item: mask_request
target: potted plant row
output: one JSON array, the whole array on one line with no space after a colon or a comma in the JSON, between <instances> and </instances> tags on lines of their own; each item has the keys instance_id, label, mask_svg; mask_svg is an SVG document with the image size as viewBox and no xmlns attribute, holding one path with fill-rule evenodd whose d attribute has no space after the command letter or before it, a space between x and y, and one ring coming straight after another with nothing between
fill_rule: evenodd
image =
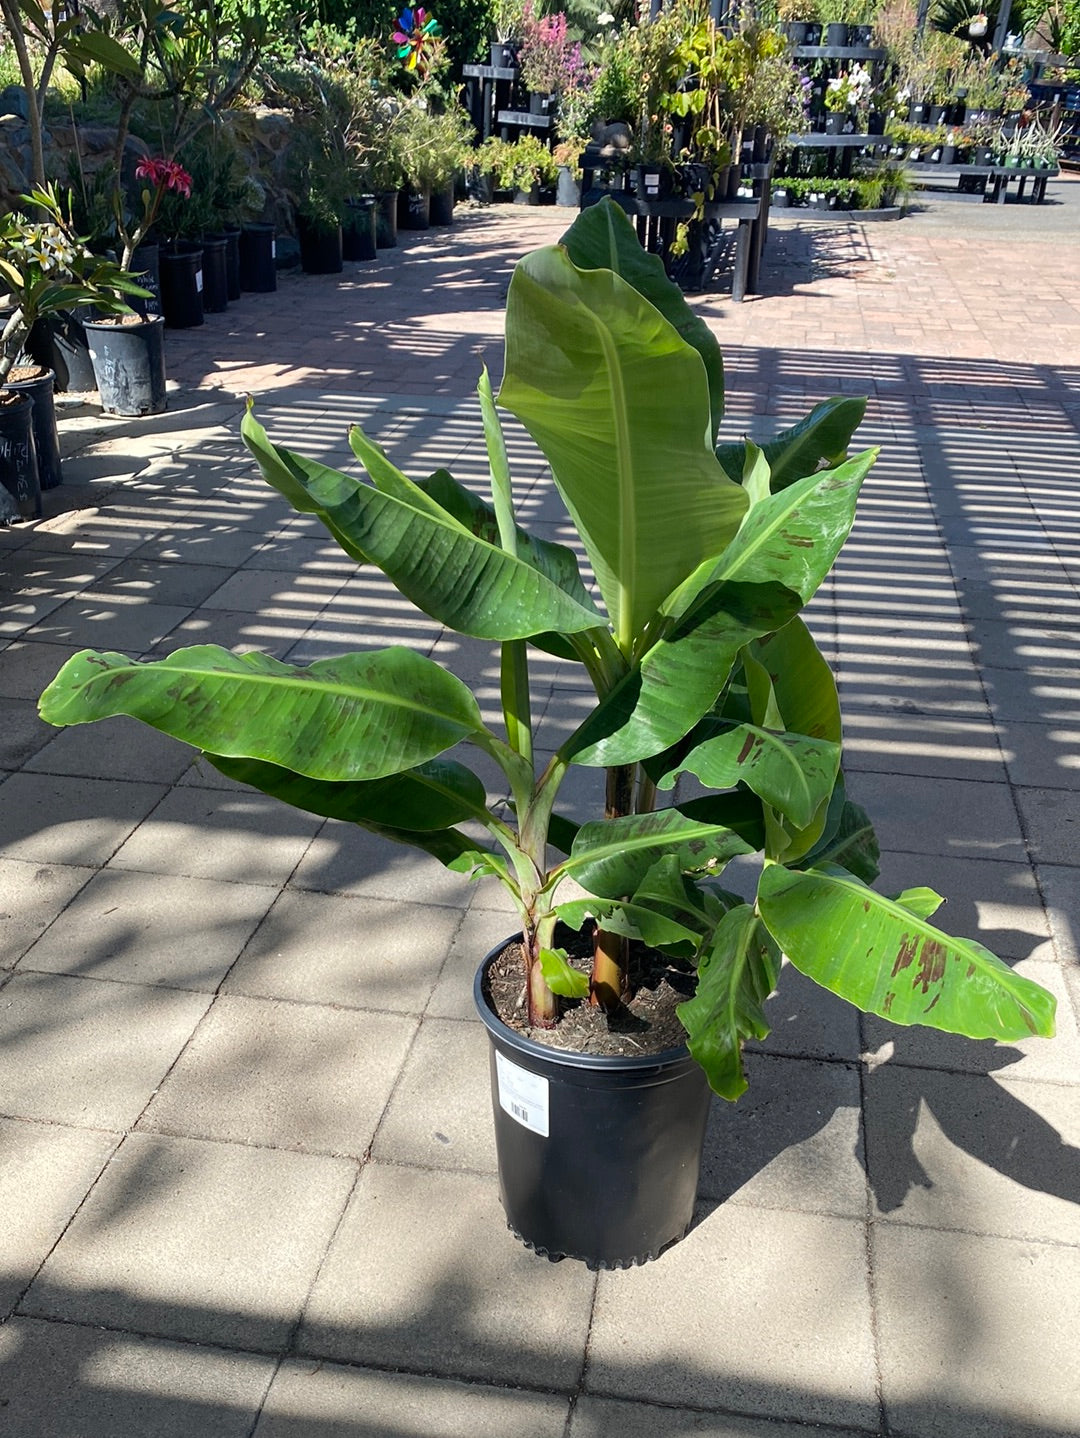
<instances>
[{"instance_id":1,"label":"potted plant row","mask_svg":"<svg viewBox=\"0 0 1080 1438\"><path fill-rule=\"evenodd\" d=\"M249 409L241 431L266 480L301 512L316 516L355 562L377 567L435 623L501 647L501 723L487 721L467 684L433 660L404 647L353 653L299 667L206 644L142 664L117 653L84 651L66 663L40 699L42 718L58 726L129 714L199 748L221 772L310 812L345 820L431 855L464 877L501 880L516 913L516 931L479 963L473 994L488 1033L501 1196L511 1228L536 1251L612 1267L645 1261L682 1236L691 1218L710 1090L733 1101L746 1089L741 1046L768 1033L767 1001L783 958L847 1001L893 1021L1009 1040L1053 1033L1054 999L973 941L951 938L930 921L941 897L924 887L886 896L874 888L877 848L868 816L845 796L837 686L800 615L843 545L876 450L846 456L864 402L835 398L764 446L722 438L723 368L714 337L640 245L622 210L608 200L583 212L563 238L519 262L507 298L505 368L497 405L485 374L479 388L490 472L490 493L470 492L444 469L412 479L356 426L349 439L364 475L339 471L272 443ZM519 419L542 450L596 582L594 595L572 549L526 533L519 522L499 408ZM529 673L536 651L574 666L595 695L566 729L545 736ZM577 823L561 806L562 785L579 765L605 774L604 799L592 818ZM757 892L742 898L724 869L758 855ZM507 798L491 802L469 752L498 769ZM683 797L678 776L694 776L697 797Z\"/></svg>"},{"instance_id":2,"label":"potted plant row","mask_svg":"<svg viewBox=\"0 0 1080 1438\"><path fill-rule=\"evenodd\" d=\"M0 217L0 292L6 297L7 308L0 312L0 524L41 514L41 490L56 487L62 480L53 394L54 372L28 360L24 353L32 328L49 315L91 303L104 313L131 313L124 298L146 295L131 275L114 262L93 254L73 229L54 188L48 187L21 197L26 211Z\"/></svg>"}]
</instances>

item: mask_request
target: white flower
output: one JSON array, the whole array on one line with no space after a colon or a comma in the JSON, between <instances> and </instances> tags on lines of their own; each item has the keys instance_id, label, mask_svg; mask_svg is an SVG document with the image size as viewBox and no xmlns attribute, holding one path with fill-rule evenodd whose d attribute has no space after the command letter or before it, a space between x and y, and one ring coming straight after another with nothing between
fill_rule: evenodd
<instances>
[{"instance_id":1,"label":"white flower","mask_svg":"<svg viewBox=\"0 0 1080 1438\"><path fill-rule=\"evenodd\" d=\"M597 16L597 24L602 27L610 26L615 23L615 16L611 13L606 11L601 13Z\"/></svg>"}]
</instances>

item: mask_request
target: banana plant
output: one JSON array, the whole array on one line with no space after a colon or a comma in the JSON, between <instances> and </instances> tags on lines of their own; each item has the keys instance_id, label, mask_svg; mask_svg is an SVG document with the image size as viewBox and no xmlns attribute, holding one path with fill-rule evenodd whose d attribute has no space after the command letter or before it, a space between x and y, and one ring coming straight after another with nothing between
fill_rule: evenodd
<instances>
[{"instance_id":1,"label":"banana plant","mask_svg":"<svg viewBox=\"0 0 1080 1438\"><path fill-rule=\"evenodd\" d=\"M929 922L940 897L920 887L890 897L875 891L877 847L869 819L844 793L837 686L801 615L845 542L875 450L847 455L863 402L833 399L764 446L720 439L724 372L716 343L613 203L584 211L560 242L519 262L507 298L505 369L497 405L485 372L478 389L490 469L490 494L473 494L444 470L411 479L357 426L349 434L360 472L346 473L272 443L249 407L241 431L266 480L301 512L315 515L356 563L377 566L413 604L443 626L501 646L502 725L490 728L466 684L432 660L400 647L297 666L204 644L143 664L116 653L84 651L67 662L41 698L41 716L58 725L129 715L198 747L220 771L314 814L342 819L419 849L469 877L494 875L506 886L520 916L530 1023L552 1027L569 1001L616 1009L628 999L627 944L637 939L697 971L696 993L678 1009L692 1051L717 1093L734 1100L745 1087L741 1045L768 1032L764 1003L775 987L782 956L825 988L890 1020L1006 1040L1053 1033L1054 999L974 942L947 936ZM571 549L528 535L517 522L499 407L518 417L542 451L592 568L588 583ZM596 691L592 710L542 765L529 683L529 661L537 649L581 667ZM580 826L558 812L559 788L574 765L607 770L605 810ZM762 859L756 898L746 902L721 884L726 864L755 852ZM558 920L594 935L592 973L579 972L555 941ZM508 802L489 803L483 783L461 758L472 748L490 757L504 774ZM681 798L680 775L694 776L697 797Z\"/></svg>"}]
</instances>

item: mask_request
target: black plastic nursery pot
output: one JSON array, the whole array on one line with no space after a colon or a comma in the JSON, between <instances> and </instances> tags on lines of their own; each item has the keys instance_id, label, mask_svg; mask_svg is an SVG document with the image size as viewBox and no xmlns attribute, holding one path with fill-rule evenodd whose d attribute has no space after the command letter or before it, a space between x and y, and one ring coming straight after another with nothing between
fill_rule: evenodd
<instances>
[{"instance_id":1,"label":"black plastic nursery pot","mask_svg":"<svg viewBox=\"0 0 1080 1438\"><path fill-rule=\"evenodd\" d=\"M243 291L258 293L271 293L277 290L276 250L276 227L269 223L253 223L242 228L238 248L240 286Z\"/></svg>"},{"instance_id":2,"label":"black plastic nursery pot","mask_svg":"<svg viewBox=\"0 0 1080 1438\"><path fill-rule=\"evenodd\" d=\"M227 249L227 237L221 233L204 235L201 242L203 251L203 263L202 267L203 283L202 300L204 313L221 313L227 311L228 301Z\"/></svg>"},{"instance_id":3,"label":"black plastic nursery pot","mask_svg":"<svg viewBox=\"0 0 1080 1438\"><path fill-rule=\"evenodd\" d=\"M204 324L203 289L203 250L201 245L189 242L178 242L173 249L162 251L159 257L162 312L166 326L179 329L196 327Z\"/></svg>"},{"instance_id":4,"label":"black plastic nursery pot","mask_svg":"<svg viewBox=\"0 0 1080 1438\"><path fill-rule=\"evenodd\" d=\"M528 1247L554 1261L569 1256L596 1268L624 1268L649 1261L686 1234L692 1219L710 1100L706 1076L683 1047L643 1057L601 1057L552 1048L512 1031L493 1013L485 994L487 970L507 945L503 942L485 957L474 982L474 1002L489 1035L491 1085L501 1200L510 1229Z\"/></svg>"},{"instance_id":5,"label":"black plastic nursery pot","mask_svg":"<svg viewBox=\"0 0 1080 1438\"><path fill-rule=\"evenodd\" d=\"M34 378L8 380L5 388L28 395L31 401L32 431L41 491L54 489L62 483L61 458L54 403L54 372L49 370Z\"/></svg>"},{"instance_id":6,"label":"black plastic nursery pot","mask_svg":"<svg viewBox=\"0 0 1080 1438\"><path fill-rule=\"evenodd\" d=\"M825 35L824 42L827 47L836 48L844 48L849 44L848 27L847 23L841 22L830 22L825 27Z\"/></svg>"},{"instance_id":7,"label":"black plastic nursery pot","mask_svg":"<svg viewBox=\"0 0 1080 1438\"><path fill-rule=\"evenodd\" d=\"M106 413L123 416L133 416L160 413L166 409L164 342L164 320L162 316L151 316L139 323L86 322L93 363L102 408Z\"/></svg>"},{"instance_id":8,"label":"black plastic nursery pot","mask_svg":"<svg viewBox=\"0 0 1080 1438\"><path fill-rule=\"evenodd\" d=\"M451 227L454 222L454 187L452 182L442 188L431 192L429 202L429 219L431 227Z\"/></svg>"},{"instance_id":9,"label":"black plastic nursery pot","mask_svg":"<svg viewBox=\"0 0 1080 1438\"><path fill-rule=\"evenodd\" d=\"M430 228L430 192L426 190L403 189L398 193L397 226L399 231L422 231Z\"/></svg>"},{"instance_id":10,"label":"black plastic nursery pot","mask_svg":"<svg viewBox=\"0 0 1080 1438\"><path fill-rule=\"evenodd\" d=\"M54 371L54 391L59 392L90 392L96 387L83 319L87 311L77 311L55 311L41 317L32 328L25 347L28 355L35 364Z\"/></svg>"},{"instance_id":11,"label":"black plastic nursery pot","mask_svg":"<svg viewBox=\"0 0 1080 1438\"><path fill-rule=\"evenodd\" d=\"M343 271L342 230L340 224L329 230L314 224L297 215L297 235L300 247L301 266L304 273L311 275L338 274Z\"/></svg>"},{"instance_id":12,"label":"black plastic nursery pot","mask_svg":"<svg viewBox=\"0 0 1080 1438\"><path fill-rule=\"evenodd\" d=\"M136 247L133 252L130 268L141 286L151 292L148 296L132 296L130 300L131 307L142 316L161 313L160 248L156 242L146 242Z\"/></svg>"},{"instance_id":13,"label":"black plastic nursery pot","mask_svg":"<svg viewBox=\"0 0 1080 1438\"><path fill-rule=\"evenodd\" d=\"M241 231L239 227L230 227L222 231L225 241L226 294L229 302L235 302L241 298L239 247Z\"/></svg>"},{"instance_id":14,"label":"black plastic nursery pot","mask_svg":"<svg viewBox=\"0 0 1080 1438\"><path fill-rule=\"evenodd\" d=\"M397 241L398 191L381 193L376 198L376 242L379 249L396 247Z\"/></svg>"},{"instance_id":15,"label":"black plastic nursery pot","mask_svg":"<svg viewBox=\"0 0 1080 1438\"><path fill-rule=\"evenodd\" d=\"M33 403L29 395L19 394L14 402L0 403L0 484L11 496L20 519L33 519L42 514L41 491L32 428Z\"/></svg>"},{"instance_id":16,"label":"black plastic nursery pot","mask_svg":"<svg viewBox=\"0 0 1080 1438\"><path fill-rule=\"evenodd\" d=\"M372 195L349 202L348 210L342 229L343 259L350 262L362 262L374 260L377 256L376 203Z\"/></svg>"}]
</instances>

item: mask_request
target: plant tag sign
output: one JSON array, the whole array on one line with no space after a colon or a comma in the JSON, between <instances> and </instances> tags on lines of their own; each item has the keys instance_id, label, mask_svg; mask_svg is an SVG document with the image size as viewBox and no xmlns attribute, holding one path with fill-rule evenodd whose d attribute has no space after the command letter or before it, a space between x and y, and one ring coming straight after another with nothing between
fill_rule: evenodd
<instances>
[{"instance_id":1,"label":"plant tag sign","mask_svg":"<svg viewBox=\"0 0 1080 1438\"><path fill-rule=\"evenodd\" d=\"M543 1137L549 1137L549 1081L542 1076L530 1072L506 1059L502 1053L496 1052L496 1067L500 1107L520 1124Z\"/></svg>"},{"instance_id":2,"label":"plant tag sign","mask_svg":"<svg viewBox=\"0 0 1080 1438\"><path fill-rule=\"evenodd\" d=\"M195 271L196 291L201 294L203 289L203 274L201 269Z\"/></svg>"},{"instance_id":3,"label":"plant tag sign","mask_svg":"<svg viewBox=\"0 0 1080 1438\"><path fill-rule=\"evenodd\" d=\"M276 237L271 244L271 258L276 260L277 253L276 242Z\"/></svg>"},{"instance_id":4,"label":"plant tag sign","mask_svg":"<svg viewBox=\"0 0 1080 1438\"><path fill-rule=\"evenodd\" d=\"M644 182L647 195L652 196L658 196L660 187L660 177L659 172L646 172L644 176Z\"/></svg>"}]
</instances>

